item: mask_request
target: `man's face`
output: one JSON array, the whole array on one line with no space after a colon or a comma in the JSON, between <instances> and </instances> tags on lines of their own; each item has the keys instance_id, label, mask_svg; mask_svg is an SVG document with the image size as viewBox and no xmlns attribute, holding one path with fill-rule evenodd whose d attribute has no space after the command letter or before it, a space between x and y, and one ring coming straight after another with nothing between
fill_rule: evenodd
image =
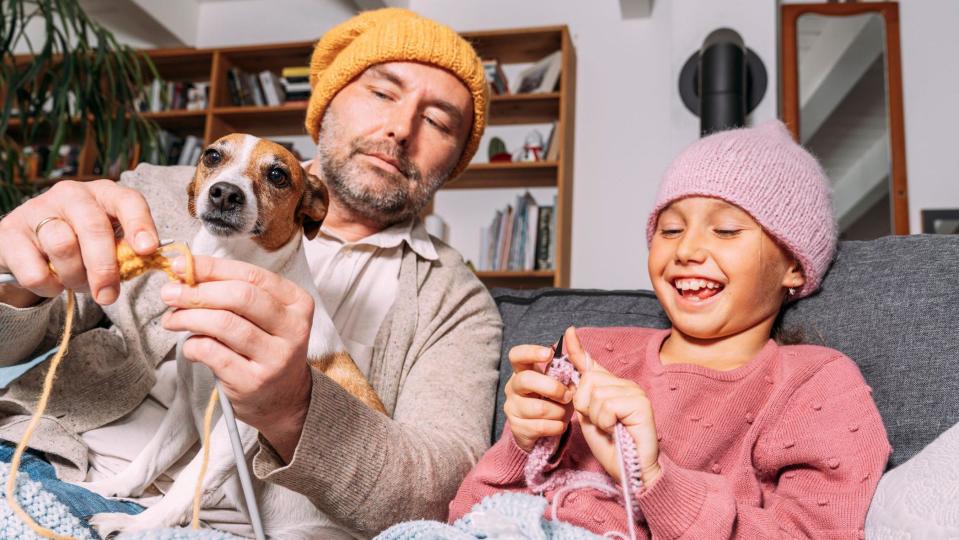
<instances>
[{"instance_id":1,"label":"man's face","mask_svg":"<svg viewBox=\"0 0 959 540\"><path fill-rule=\"evenodd\" d=\"M320 125L317 155L312 171L324 177L334 199L362 218L384 227L407 219L417 214L446 180L459 159L472 126L473 116L473 99L466 86L452 74L440 68L409 62L394 62L372 66L340 91L330 103Z\"/></svg>"}]
</instances>

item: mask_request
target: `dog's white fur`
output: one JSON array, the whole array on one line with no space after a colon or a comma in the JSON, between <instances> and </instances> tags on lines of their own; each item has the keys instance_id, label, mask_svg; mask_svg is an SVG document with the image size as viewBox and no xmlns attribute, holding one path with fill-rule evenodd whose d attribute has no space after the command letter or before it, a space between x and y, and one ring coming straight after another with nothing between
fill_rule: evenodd
<instances>
[{"instance_id":1,"label":"dog's white fur","mask_svg":"<svg viewBox=\"0 0 959 540\"><path fill-rule=\"evenodd\" d=\"M308 358L315 359L346 350L330 318L323 308L303 251L303 234L297 233L277 251L267 251L251 238L251 233L258 217L257 201L252 184L255 180L245 173L258 138L248 135L232 135L230 139L234 156L196 195L196 214L201 217L207 210L209 187L216 182L231 182L242 190L246 199L240 218L246 228L242 233L228 237L212 235L204 225L190 243L192 253L246 261L277 273L298 284L312 295L316 306L309 341ZM176 396L154 437L126 469L114 478L80 485L106 496L137 497L194 446L203 429L203 414L214 384L211 372L205 366L187 361L182 354L182 346L188 335L179 337L176 354L178 374ZM258 502L265 531L269 538L351 538L313 505L306 497L273 483L259 481L254 478ZM90 521L103 536L116 531L137 531L187 524L191 518L194 492L203 453L198 453L181 472L161 501L137 515L114 513L96 514ZM203 506L215 503L224 495L235 507L248 515L224 420L219 416L212 433L209 466L203 481ZM257 443L257 430L238 421L241 438L248 462Z\"/></svg>"}]
</instances>

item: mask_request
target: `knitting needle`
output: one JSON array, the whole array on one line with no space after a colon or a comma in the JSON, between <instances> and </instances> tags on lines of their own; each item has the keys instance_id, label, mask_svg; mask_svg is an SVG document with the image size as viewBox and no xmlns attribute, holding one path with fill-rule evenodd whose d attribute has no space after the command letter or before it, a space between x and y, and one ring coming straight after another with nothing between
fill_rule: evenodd
<instances>
[{"instance_id":1,"label":"knitting needle","mask_svg":"<svg viewBox=\"0 0 959 540\"><path fill-rule=\"evenodd\" d=\"M237 470L256 540L265 540L265 536L249 470L247 466L246 459L232 405L223 389L219 379L214 375L214 379L220 402L223 418L226 423L237 466Z\"/></svg>"},{"instance_id":2,"label":"knitting needle","mask_svg":"<svg viewBox=\"0 0 959 540\"><path fill-rule=\"evenodd\" d=\"M7 284L12 284L16 285L18 283L15 277L12 273L0 273L0 285ZM165 247L174 243L175 241L171 239L164 239L159 242L158 248Z\"/></svg>"}]
</instances>

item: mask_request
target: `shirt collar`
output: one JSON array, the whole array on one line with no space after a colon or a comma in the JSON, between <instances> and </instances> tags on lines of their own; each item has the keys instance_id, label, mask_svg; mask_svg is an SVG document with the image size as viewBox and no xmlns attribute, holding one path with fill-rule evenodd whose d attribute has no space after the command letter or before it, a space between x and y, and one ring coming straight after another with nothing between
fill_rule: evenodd
<instances>
[{"instance_id":1,"label":"shirt collar","mask_svg":"<svg viewBox=\"0 0 959 540\"><path fill-rule=\"evenodd\" d=\"M433 243L432 239L428 233L422 220L415 218L391 226L381 231L352 243L356 245L367 245L382 248L395 248L405 242L413 251L426 260L433 261L438 260L438 254ZM324 236L346 243L336 235L322 226L321 232Z\"/></svg>"}]
</instances>

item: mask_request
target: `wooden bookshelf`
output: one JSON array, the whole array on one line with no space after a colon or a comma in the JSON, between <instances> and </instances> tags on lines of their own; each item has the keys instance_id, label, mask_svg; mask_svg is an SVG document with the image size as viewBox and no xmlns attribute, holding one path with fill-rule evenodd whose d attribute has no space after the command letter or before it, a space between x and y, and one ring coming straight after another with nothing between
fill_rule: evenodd
<instances>
[{"instance_id":1,"label":"wooden bookshelf","mask_svg":"<svg viewBox=\"0 0 959 540\"><path fill-rule=\"evenodd\" d=\"M481 189L543 187L556 188L556 248L554 269L521 272L483 271L476 273L488 287L534 288L543 287L569 287L570 274L571 234L575 107L576 55L566 26L543 27L473 32L463 34L474 46L481 57L499 60L502 65L535 62L556 51L561 50L561 74L557 92L499 95L491 98L489 125L544 124L558 121L552 144L561 145L557 161L512 163L473 163L460 178L446 185L443 189Z\"/></svg>"},{"instance_id":2,"label":"wooden bookshelf","mask_svg":"<svg viewBox=\"0 0 959 540\"><path fill-rule=\"evenodd\" d=\"M557 50L562 50L562 68L558 92L491 96L489 126L558 123L552 144L561 145L557 161L528 163L479 163L469 166L463 175L443 189L474 189L536 187L556 187L556 266L555 270L524 272L477 272L486 285L524 288L549 286L568 287L569 281L575 91L575 53L566 26L545 27L463 33L483 58L495 58L504 64L535 62ZM180 136L199 136L205 145L231 132L245 132L260 136L305 135L304 120L307 102L296 102L275 106L234 106L229 92L227 73L232 66L253 73L268 69L278 73L285 66L308 65L314 41L276 44L203 49L181 48L145 50L163 80L209 82L208 108L201 110L171 110L143 114L162 128ZM82 142L77 180L95 180L93 141L79 132L67 142Z\"/></svg>"}]
</instances>

